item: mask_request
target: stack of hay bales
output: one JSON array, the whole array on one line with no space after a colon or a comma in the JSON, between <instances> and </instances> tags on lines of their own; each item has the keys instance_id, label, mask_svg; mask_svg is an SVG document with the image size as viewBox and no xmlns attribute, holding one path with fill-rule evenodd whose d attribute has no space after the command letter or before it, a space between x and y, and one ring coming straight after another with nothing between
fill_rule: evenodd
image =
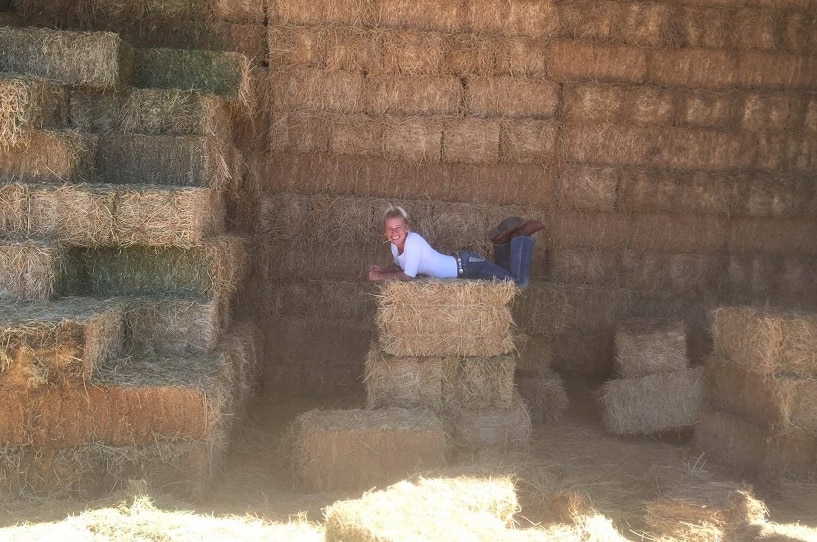
<instances>
[{"instance_id":1,"label":"stack of hay bales","mask_svg":"<svg viewBox=\"0 0 817 542\"><path fill-rule=\"evenodd\" d=\"M811 477L817 474L817 351L817 317L812 313L743 307L721 307L712 312L711 318L715 352L705 363L708 406L696 428L695 440L697 449L741 474L767 480L784 476Z\"/></svg>"},{"instance_id":2,"label":"stack of hay bales","mask_svg":"<svg viewBox=\"0 0 817 542\"><path fill-rule=\"evenodd\" d=\"M7 399L0 432L0 493L87 494L111 490L134 476L196 494L205 490L216 473L236 421L242 419L255 386L258 358L254 326L231 324L231 297L243 278L247 259L244 239L226 232L226 203L238 190L242 174L239 153L232 143L231 116L244 105L245 64L233 56L193 51L181 56L190 71L178 66L179 55L135 51L115 34L0 27L0 252L4 257L0 270L0 385Z\"/></svg>"},{"instance_id":3,"label":"stack of hay bales","mask_svg":"<svg viewBox=\"0 0 817 542\"><path fill-rule=\"evenodd\" d=\"M619 434L644 434L691 427L697 423L704 392L702 368L690 368L687 355L685 326L683 322L675 320L659 321L633 321L622 323L616 331L616 365L619 378L605 383L600 392L600 400L605 427L608 431Z\"/></svg>"},{"instance_id":4,"label":"stack of hay bales","mask_svg":"<svg viewBox=\"0 0 817 542\"><path fill-rule=\"evenodd\" d=\"M378 296L377 320L378 338L367 357L365 379L369 406L421 406L439 411L450 428L455 443L466 448L502 448L526 445L531 431L531 423L528 411L514 385L514 373L516 365L510 304L517 288L509 281L497 282L458 280L422 280L407 283L396 281L384 283Z\"/></svg>"}]
</instances>

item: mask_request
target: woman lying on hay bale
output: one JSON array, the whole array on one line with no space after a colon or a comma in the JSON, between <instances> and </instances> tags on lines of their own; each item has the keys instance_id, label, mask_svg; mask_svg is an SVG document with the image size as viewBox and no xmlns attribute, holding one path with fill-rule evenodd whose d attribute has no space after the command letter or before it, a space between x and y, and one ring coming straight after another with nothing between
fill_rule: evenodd
<instances>
[{"instance_id":1,"label":"woman lying on hay bale","mask_svg":"<svg viewBox=\"0 0 817 542\"><path fill-rule=\"evenodd\" d=\"M401 207L389 206L384 216L384 233L391 247L394 263L384 268L378 265L370 265L368 275L370 281L383 281L390 280L411 281L419 274L434 278L448 278L513 280L518 287L526 287L529 282L529 268L533 253L534 241L531 236L543 228L544 224L537 220L525 220L519 217L508 217L487 234L494 245L494 263L477 254L467 251L459 251L451 255L444 255L437 251L419 234L410 230L409 214Z\"/></svg>"}]
</instances>

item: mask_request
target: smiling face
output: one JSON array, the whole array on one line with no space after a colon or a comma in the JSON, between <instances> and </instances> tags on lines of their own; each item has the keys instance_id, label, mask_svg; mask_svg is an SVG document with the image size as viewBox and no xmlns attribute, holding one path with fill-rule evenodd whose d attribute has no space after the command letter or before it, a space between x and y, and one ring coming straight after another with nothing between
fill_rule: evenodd
<instances>
[{"instance_id":1,"label":"smiling face","mask_svg":"<svg viewBox=\"0 0 817 542\"><path fill-rule=\"evenodd\" d=\"M384 233L387 240L401 250L404 246L409 229L405 221L402 217L391 217L384 220Z\"/></svg>"}]
</instances>

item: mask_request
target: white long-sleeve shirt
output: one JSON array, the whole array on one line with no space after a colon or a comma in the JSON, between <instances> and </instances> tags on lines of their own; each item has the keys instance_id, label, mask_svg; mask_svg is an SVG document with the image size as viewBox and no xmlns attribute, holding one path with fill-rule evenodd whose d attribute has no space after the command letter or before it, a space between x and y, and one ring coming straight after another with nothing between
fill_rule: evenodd
<instances>
[{"instance_id":1,"label":"white long-sleeve shirt","mask_svg":"<svg viewBox=\"0 0 817 542\"><path fill-rule=\"evenodd\" d=\"M443 254L437 251L420 235L414 232L409 232L406 238L403 253L399 254L395 245L391 244L391 250L394 261L403 271L408 276L415 277L419 274L435 278L454 278L458 277L456 261L453 256Z\"/></svg>"}]
</instances>

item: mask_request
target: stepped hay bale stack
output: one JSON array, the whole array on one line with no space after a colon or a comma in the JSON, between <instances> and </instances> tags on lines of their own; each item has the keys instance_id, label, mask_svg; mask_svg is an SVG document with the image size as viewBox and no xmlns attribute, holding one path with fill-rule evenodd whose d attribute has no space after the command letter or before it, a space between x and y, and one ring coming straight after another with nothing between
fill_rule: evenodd
<instances>
[{"instance_id":1,"label":"stepped hay bale stack","mask_svg":"<svg viewBox=\"0 0 817 542\"><path fill-rule=\"evenodd\" d=\"M43 130L30 130L27 135L25 144L14 147L10 147L0 154L0 171L4 177L17 182L54 182L81 181L90 179L97 147L97 136L69 131Z\"/></svg>"},{"instance_id":2,"label":"stepped hay bale stack","mask_svg":"<svg viewBox=\"0 0 817 542\"><path fill-rule=\"evenodd\" d=\"M10 147L27 146L30 130L63 126L67 116L67 92L63 87L39 78L24 78L9 76L0 76L0 149L7 152Z\"/></svg>"},{"instance_id":3,"label":"stepped hay bale stack","mask_svg":"<svg viewBox=\"0 0 817 542\"><path fill-rule=\"evenodd\" d=\"M234 235L223 235L204 240L201 244L185 247L142 246L89 248L82 252L83 262L87 269L90 290L96 295L109 296L135 296L155 294L196 295L218 298L228 295L236 290L245 275L248 255L245 239Z\"/></svg>"},{"instance_id":4,"label":"stepped hay bale stack","mask_svg":"<svg viewBox=\"0 0 817 542\"><path fill-rule=\"evenodd\" d=\"M565 386L560 376L556 373L549 370L543 373L517 373L514 380L516 388L529 412L532 425L540 425L558 420L570 404Z\"/></svg>"},{"instance_id":5,"label":"stepped hay bale stack","mask_svg":"<svg viewBox=\"0 0 817 542\"><path fill-rule=\"evenodd\" d=\"M684 323L678 320L654 321L645 321L628 321L617 326L615 338L616 346L616 372L620 378L637 378L653 374L683 370L688 367L687 344L687 336Z\"/></svg>"},{"instance_id":6,"label":"stepped hay bale stack","mask_svg":"<svg viewBox=\"0 0 817 542\"><path fill-rule=\"evenodd\" d=\"M605 383L601 390L599 400L602 406L605 429L617 434L635 434L652 433L694 426L698 421L704 395L703 368L658 373L638 378L612 380Z\"/></svg>"},{"instance_id":7,"label":"stepped hay bale stack","mask_svg":"<svg viewBox=\"0 0 817 542\"><path fill-rule=\"evenodd\" d=\"M75 291L81 286L81 258L78 252L63 244L26 239L8 239L0 242L0 297L22 300L43 300Z\"/></svg>"},{"instance_id":8,"label":"stepped hay bale stack","mask_svg":"<svg viewBox=\"0 0 817 542\"><path fill-rule=\"evenodd\" d=\"M227 140L231 140L232 134L229 108L224 99L195 90L152 88L141 89L130 88L119 92L91 92L83 89L73 90L70 96L70 114L72 126L81 131L108 134L184 135L212 136Z\"/></svg>"},{"instance_id":9,"label":"stepped hay bale stack","mask_svg":"<svg viewBox=\"0 0 817 542\"><path fill-rule=\"evenodd\" d=\"M748 370L767 375L780 373L803 377L817 376L817 357L814 338L817 334L817 316L805 313L779 311L746 307L724 307L713 310L711 315L712 331L715 347L715 353L742 364Z\"/></svg>"},{"instance_id":10,"label":"stepped hay bale stack","mask_svg":"<svg viewBox=\"0 0 817 542\"><path fill-rule=\"evenodd\" d=\"M440 541L447 540L506 540L508 530L513 524L513 515L518 508L514 485L507 477L480 478L472 476L421 478L416 481L402 481L380 491L370 492L355 500L338 501L325 510L326 541L369 541L373 540L392 541L411 539Z\"/></svg>"},{"instance_id":11,"label":"stepped hay bale stack","mask_svg":"<svg viewBox=\"0 0 817 542\"><path fill-rule=\"evenodd\" d=\"M119 354L123 343L123 308L119 302L102 301L85 298L70 297L48 302L7 303L0 307L0 383L4 387L35 388L46 383L90 378L99 364Z\"/></svg>"},{"instance_id":12,"label":"stepped hay bale stack","mask_svg":"<svg viewBox=\"0 0 817 542\"><path fill-rule=\"evenodd\" d=\"M134 62L132 49L115 34L106 32L91 32L87 33L28 28L1 27L0 32L0 71L35 76L67 84L105 88L117 87L130 80Z\"/></svg>"},{"instance_id":13,"label":"stepped hay bale stack","mask_svg":"<svg viewBox=\"0 0 817 542\"><path fill-rule=\"evenodd\" d=\"M127 300L127 308L124 318L129 348L138 353L198 353L211 352L217 345L229 317L221 299L209 299L174 297L138 297Z\"/></svg>"},{"instance_id":14,"label":"stepped hay bale stack","mask_svg":"<svg viewBox=\"0 0 817 542\"><path fill-rule=\"evenodd\" d=\"M386 354L373 342L366 357L364 371L364 384L366 388L368 408L385 408L390 407L413 408L426 408L435 412L441 411L443 404L443 367L451 361L443 357L429 356L424 357L394 356Z\"/></svg>"},{"instance_id":15,"label":"stepped hay bale stack","mask_svg":"<svg viewBox=\"0 0 817 542\"><path fill-rule=\"evenodd\" d=\"M29 185L25 187L28 206L24 233L37 236L54 237L58 240L78 245L108 244L115 240L115 203L116 193L102 186L90 185Z\"/></svg>"},{"instance_id":16,"label":"stepped hay bale stack","mask_svg":"<svg viewBox=\"0 0 817 542\"><path fill-rule=\"evenodd\" d=\"M795 378L790 376L770 374L766 375L746 370L741 363L722 357L712 356L706 360L704 377L705 376L710 404L725 411L748 416L775 432L792 435L804 432L817 436L817 378Z\"/></svg>"},{"instance_id":17,"label":"stepped hay bale stack","mask_svg":"<svg viewBox=\"0 0 817 542\"><path fill-rule=\"evenodd\" d=\"M460 280L422 280L409 282L390 281L384 284L378 296L377 322L380 346L388 354L402 356L453 355L462 356L495 356L509 353L514 347L511 331L512 321L509 305L516 291L515 285L509 281L496 282Z\"/></svg>"},{"instance_id":18,"label":"stepped hay bale stack","mask_svg":"<svg viewBox=\"0 0 817 542\"><path fill-rule=\"evenodd\" d=\"M461 447L478 450L483 449L490 449L507 450L527 447L532 429L530 415L524 402L518 392L514 391L513 404L507 408L498 408L494 407L473 409L449 407L446 415L452 427L454 443Z\"/></svg>"},{"instance_id":19,"label":"stepped hay bale stack","mask_svg":"<svg viewBox=\"0 0 817 542\"><path fill-rule=\"evenodd\" d=\"M475 356L446 358L442 366L442 394L445 410L493 408L507 409L513 407L514 397L514 373L516 366L516 357L512 355L484 357Z\"/></svg>"},{"instance_id":20,"label":"stepped hay bale stack","mask_svg":"<svg viewBox=\"0 0 817 542\"><path fill-rule=\"evenodd\" d=\"M445 435L439 418L428 410L389 408L374 410L321 411L313 410L297 417L293 429L295 438L293 454L294 468L301 482L311 490L323 492L331 491L364 490L380 485L386 485L421 471L445 466Z\"/></svg>"}]
</instances>

